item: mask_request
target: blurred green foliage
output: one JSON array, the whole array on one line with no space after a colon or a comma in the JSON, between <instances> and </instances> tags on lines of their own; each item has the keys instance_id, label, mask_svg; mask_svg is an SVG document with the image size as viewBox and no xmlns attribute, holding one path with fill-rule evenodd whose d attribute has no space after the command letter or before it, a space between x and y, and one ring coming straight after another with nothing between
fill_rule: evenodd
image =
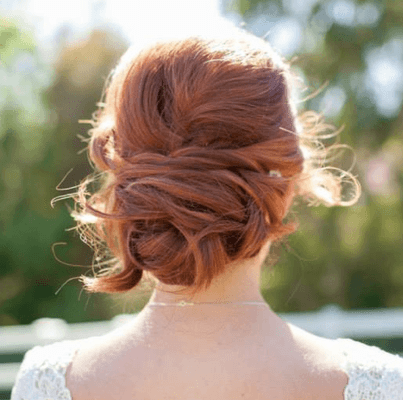
<instances>
[{"instance_id":1,"label":"blurred green foliage","mask_svg":"<svg viewBox=\"0 0 403 400\"><path fill-rule=\"evenodd\" d=\"M353 147L358 158L355 170L363 186L363 194L358 204L348 208L311 208L299 203L293 213L300 222L300 230L288 239L275 266L265 269L262 285L263 293L276 311L312 310L329 303L337 303L346 308L363 308L401 306L403 302L403 205L402 201L403 169L403 111L385 113L377 102L376 91L368 85L370 74L368 56L380 60L388 49L398 49L402 39L403 1L349 1L355 8L373 4L380 14L372 24L332 20L328 10L336 1L309 1L303 11L296 6L299 0L231 0L224 3L224 9L245 22L245 28L254 32L257 18L269 21L268 31L279 21L289 17L302 27L300 46L289 56L296 55L293 65L314 89L329 81L329 86L312 99L305 102L304 107L317 110L326 103L327 93L339 94L344 100L338 110L330 118L336 126L345 125L339 139ZM3 19L0 26L0 76L2 83L0 91L0 325L26 323L40 317L56 317L75 322L108 318L125 310L121 304L128 299L118 297L118 304L111 303L108 296L81 294L81 286L74 278L86 271L63 264L92 265L92 254L73 232L65 232L73 223L63 202L50 206L51 199L60 194L56 189L69 170L73 168L60 186L66 188L76 185L90 171L86 156L82 152L85 146L77 136L85 136L89 126L77 123L79 119L89 119L99 101L104 83L110 70L128 45L113 32L95 30L83 41L76 43L61 40L56 60L50 64L45 62L35 42L33 33L25 32L15 23ZM131 308L141 307L145 298L140 295L138 302Z\"/></svg>"},{"instance_id":2,"label":"blurred green foliage","mask_svg":"<svg viewBox=\"0 0 403 400\"><path fill-rule=\"evenodd\" d=\"M77 120L90 117L100 96L108 73L127 46L124 41L113 33L95 31L84 41L77 44L61 45L57 59L53 65L47 65L43 61L31 35L23 31L11 21L3 21L0 30L2 89L0 133L0 195L0 324L28 323L37 318L46 316L62 318L70 322L110 318L115 312L105 305L106 297L99 295L92 299L86 294L81 294L81 285L75 280L61 288L64 283L86 271L63 264L89 266L92 262L92 254L77 236L65 231L74 225L67 208L61 201L53 210L50 201L59 194L56 188L68 171L72 168L61 186L67 188L78 184L90 170L86 157L79 152L86 146L76 136L85 134L89 126L80 124Z\"/></svg>"},{"instance_id":3,"label":"blurred green foliage","mask_svg":"<svg viewBox=\"0 0 403 400\"><path fill-rule=\"evenodd\" d=\"M402 213L403 143L402 80L397 79L395 88L391 90L386 85L390 76L399 75L403 69L403 2L361 0L332 1L262 0L231 0L224 2L226 11L242 17L246 29L256 34L264 25L270 42L270 32L275 30L275 22L290 20L302 27L302 35L298 49L292 53L294 67L302 73L313 90L328 82L330 89L336 87L343 92L346 100L343 106L330 120L337 126L344 126L338 140L353 147L357 157L357 165L354 170L363 185L363 194L358 204L348 208L309 208L299 205L295 212L300 223L300 230L290 238L279 260L274 267L266 269L261 289L272 306L277 311L313 310L328 303L337 303L346 309L403 306L403 217ZM304 103L305 108L320 111L327 93L325 88L319 95ZM396 94L401 97L395 111L383 109L380 100ZM383 68L376 76L374 67ZM379 93L383 88L385 84L385 93ZM258 16L260 25L255 24Z\"/></svg>"}]
</instances>

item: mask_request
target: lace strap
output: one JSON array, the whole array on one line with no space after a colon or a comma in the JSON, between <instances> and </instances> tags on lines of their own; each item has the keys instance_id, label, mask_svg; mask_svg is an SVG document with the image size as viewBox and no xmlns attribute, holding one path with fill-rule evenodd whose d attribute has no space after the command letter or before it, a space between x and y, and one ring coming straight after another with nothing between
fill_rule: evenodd
<instances>
[{"instance_id":1,"label":"lace strap","mask_svg":"<svg viewBox=\"0 0 403 400\"><path fill-rule=\"evenodd\" d=\"M345 389L345 400L359 400L363 399L368 400L403 400L403 358L386 352L376 347L367 345L348 339L338 339L338 344L340 345L343 356L343 361L341 367L348 375L349 381Z\"/></svg>"},{"instance_id":2,"label":"lace strap","mask_svg":"<svg viewBox=\"0 0 403 400\"><path fill-rule=\"evenodd\" d=\"M65 382L65 377L66 371L72 360L83 341L64 341L45 346L37 346L27 352L24 358L16 379L16 381L12 391L11 400L72 400L70 392L66 387Z\"/></svg>"}]
</instances>

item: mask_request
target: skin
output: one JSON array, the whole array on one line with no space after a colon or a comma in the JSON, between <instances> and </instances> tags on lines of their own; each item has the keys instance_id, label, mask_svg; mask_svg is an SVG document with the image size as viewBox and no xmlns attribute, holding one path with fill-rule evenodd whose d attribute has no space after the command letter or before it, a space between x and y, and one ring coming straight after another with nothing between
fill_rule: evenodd
<instances>
[{"instance_id":1,"label":"skin","mask_svg":"<svg viewBox=\"0 0 403 400\"><path fill-rule=\"evenodd\" d=\"M66 374L66 382L74 400L100 400L116 398L123 400L172 400L237 399L252 400L262 399L279 400L343 400L348 377L340 368L341 356L335 341L317 337L282 321L268 306L228 305L202 305L179 307L161 307L147 305L133 321L121 328L101 337L89 339L76 355ZM157 284L151 299L156 302L173 303L183 300L198 302L264 302L260 290L260 269L270 247L268 242L256 257L228 266L227 272L216 278L208 289L194 295L184 288Z\"/></svg>"}]
</instances>

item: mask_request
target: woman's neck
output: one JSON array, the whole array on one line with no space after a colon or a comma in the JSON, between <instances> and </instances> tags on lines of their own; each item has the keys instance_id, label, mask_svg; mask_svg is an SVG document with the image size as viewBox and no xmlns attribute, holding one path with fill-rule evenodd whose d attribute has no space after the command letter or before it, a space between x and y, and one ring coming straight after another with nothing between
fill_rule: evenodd
<instances>
[{"instance_id":1,"label":"woman's neck","mask_svg":"<svg viewBox=\"0 0 403 400\"><path fill-rule=\"evenodd\" d=\"M195 304L200 303L209 303L213 304L226 303L257 302L265 302L260 292L260 274L261 266L267 253L267 248L264 248L256 257L229 265L224 273L216 277L207 289L195 292L191 289L181 286L165 285L159 282L156 287L150 299L150 305L160 303L166 304L191 303Z\"/></svg>"},{"instance_id":2,"label":"woman's neck","mask_svg":"<svg viewBox=\"0 0 403 400\"><path fill-rule=\"evenodd\" d=\"M260 269L267 253L268 245L255 257L229 266L224 273L216 277L207 289L195 293L185 287L165 285L159 283L155 289L148 304L136 319L144 331L154 337L164 337L165 341L169 336L173 340L191 341L198 337L201 343L214 341L227 336L247 335L254 331L260 331L260 324L272 325L271 319L275 315L265 303L260 291ZM193 305L178 306L181 302L192 303Z\"/></svg>"}]
</instances>

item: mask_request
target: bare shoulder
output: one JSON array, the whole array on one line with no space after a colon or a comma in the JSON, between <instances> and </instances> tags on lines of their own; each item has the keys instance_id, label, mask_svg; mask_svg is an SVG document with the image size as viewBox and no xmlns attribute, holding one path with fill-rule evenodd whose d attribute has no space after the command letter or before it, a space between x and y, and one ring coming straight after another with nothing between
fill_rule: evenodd
<instances>
[{"instance_id":1,"label":"bare shoulder","mask_svg":"<svg viewBox=\"0 0 403 400\"><path fill-rule=\"evenodd\" d=\"M303 367L301 376L303 376L311 382L312 398L321 398L320 395L326 393L326 399L333 400L340 400L344 399L344 391L348 383L348 376L342 367L343 363L343 355L336 341L329 339L317 336L292 325L288 324L291 336L295 345L296 354L301 358Z\"/></svg>"},{"instance_id":2,"label":"bare shoulder","mask_svg":"<svg viewBox=\"0 0 403 400\"><path fill-rule=\"evenodd\" d=\"M100 339L96 337L92 340L87 342L86 346L79 349L76 353L66 372L66 385L74 399L83 400L91 397L92 386L89 383L93 380L92 378L97 375L98 361L101 357L101 352L95 350L100 347Z\"/></svg>"},{"instance_id":3,"label":"bare shoulder","mask_svg":"<svg viewBox=\"0 0 403 400\"><path fill-rule=\"evenodd\" d=\"M128 342L120 339L120 332L116 331L106 335L98 337L94 337L91 341L87 341L86 346L79 349L66 372L66 385L69 389L74 400L84 400L96 398L102 400L102 393L105 393L106 398L112 392L106 393L105 388L118 387L118 382L114 382L114 377L119 375L123 379L125 378L124 369L125 371L124 358L125 351L124 347ZM128 372L126 367L126 373Z\"/></svg>"},{"instance_id":4,"label":"bare shoulder","mask_svg":"<svg viewBox=\"0 0 403 400\"><path fill-rule=\"evenodd\" d=\"M334 341L315 336L291 325L286 325L277 339L254 338L248 342L236 343L233 349L227 347L221 351L185 354L178 350L178 344L167 346L163 349L145 345L135 337L119 332L100 337L77 353L67 373L66 380L74 400L86 400L96 398L100 400L114 398L118 386L121 399L138 398L148 399L165 398L167 393L175 393L174 399L191 398L197 394L197 398L245 399L268 398L281 400L285 399L312 400L317 399L344 400L344 390L348 382L347 376L340 368L342 356L335 345ZM158 375L158 386L154 379Z\"/></svg>"},{"instance_id":5,"label":"bare shoulder","mask_svg":"<svg viewBox=\"0 0 403 400\"><path fill-rule=\"evenodd\" d=\"M316 364L322 365L323 367L334 368L339 368L343 356L337 343L337 341L315 335L291 324L287 324L291 337L297 348L306 355L307 359L311 359Z\"/></svg>"}]
</instances>

